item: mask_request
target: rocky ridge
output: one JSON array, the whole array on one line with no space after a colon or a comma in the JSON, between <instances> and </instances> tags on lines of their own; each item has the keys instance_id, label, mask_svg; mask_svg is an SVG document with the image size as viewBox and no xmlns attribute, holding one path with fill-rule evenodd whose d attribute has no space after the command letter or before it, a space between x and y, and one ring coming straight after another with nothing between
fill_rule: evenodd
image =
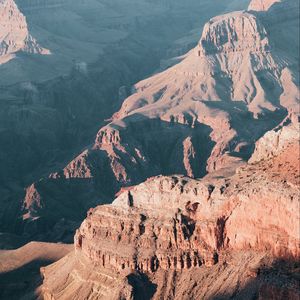
<instances>
[{"instance_id":1,"label":"rocky ridge","mask_svg":"<svg viewBox=\"0 0 300 300\"><path fill-rule=\"evenodd\" d=\"M300 255L299 248L299 185L300 181L299 156L299 144L296 136L279 134L279 142L273 155L263 155L262 148L268 139L268 133L257 142L257 149L252 158L252 162L237 169L234 175L222 178L219 173L209 175L200 180L196 180L182 176L162 176L151 178L137 186L123 189L111 205L103 205L90 210L87 217L75 234L75 251L61 261L43 270L44 282L42 290L46 299L74 297L86 297L90 299L96 295L99 299L138 299L138 293L142 291L147 299L210 299L217 296L250 299L254 294L259 295L259 300L277 293L276 299L283 299L281 295L289 295L289 299L297 299L300 293L296 278L293 274L295 266L290 265L283 271L284 281L276 270L287 267L282 263L276 266L277 261L297 261ZM296 132L299 122L291 123L282 128L282 132ZM212 285L210 279L216 281ZM168 275L172 274L172 280Z\"/></svg>"},{"instance_id":2,"label":"rocky ridge","mask_svg":"<svg viewBox=\"0 0 300 300\"><path fill-rule=\"evenodd\" d=\"M16 4L13 0L1 0L0 5L0 64L8 61L14 57L17 52L21 51L29 53L38 54L50 54L50 51L41 47L34 38L30 35L25 17L18 8Z\"/></svg>"},{"instance_id":3,"label":"rocky ridge","mask_svg":"<svg viewBox=\"0 0 300 300\"><path fill-rule=\"evenodd\" d=\"M114 194L106 182L98 188L99 183L91 179L86 180L82 177L61 181L60 188L53 188L57 181L53 179L52 188L42 189L49 173L59 170L75 157L93 140L98 129L103 126L128 95L130 86L159 67L160 60L177 39L184 37L185 43L183 49L188 49L196 43L195 34L190 36L191 27L198 32L209 17L225 10L227 3L218 0L219 6L205 0L199 5L198 1L192 0L186 5L178 0L172 1L172 9L167 7L164 1L148 1L116 0L117 11L106 1L22 1L15 1L21 11L25 16L31 33L41 44L52 50L52 56L34 55L19 52L17 58L0 67L4 76L0 76L1 81L0 102L0 163L2 167L0 171L0 231L22 234L23 226L19 227L17 223L22 222L22 205L20 199L24 198L25 188L34 182L33 186L41 196L41 203L49 203L49 198L53 199L54 214L58 213L66 219L70 217L64 214L69 210L64 199L69 198L73 211L82 212L75 219L82 221L88 208L99 203L99 199L104 199L105 184L109 191L109 200ZM32 236L35 226L45 228L54 225L38 213L39 218L35 218L32 232L27 225L25 231L34 239L49 240L44 236ZM80 194L78 205L74 205L74 194ZM175 48L179 51L183 42L179 39ZM52 209L44 205L47 218ZM245 4L247 0L239 2L240 7ZM14 226L10 223L10 219L16 220ZM80 192L77 185L85 186ZM168 11L169 17L166 23L165 16ZM39 223L45 219L45 227ZM160 34L163 30L164 39ZM89 202L93 198L95 202Z\"/></svg>"},{"instance_id":4,"label":"rocky ridge","mask_svg":"<svg viewBox=\"0 0 300 300\"><path fill-rule=\"evenodd\" d=\"M106 203L123 186L128 186L142 182L148 178L157 175L183 174L196 178L202 177L208 172L213 172L249 159L256 141L269 130L281 124L288 114L297 115L299 107L299 89L296 76L297 68L297 58L288 51L283 51L284 47L274 43L274 18L282 13L291 14L290 6L285 1L277 4L281 8L258 14L247 11L234 12L211 19L205 26L198 46L189 52L180 63L135 85L130 96L125 100L120 110L114 114L110 123L99 130L93 145L67 165L64 169L54 173L33 186L39 196L39 202L32 195L32 189L26 194L25 201L26 221L41 215L47 218L47 203L62 203L61 199L71 203L72 199L73 182L80 182L86 186L80 194L85 196L87 187L93 204L101 199ZM286 25L285 31L295 31L295 24L293 20ZM62 217L57 211L58 216L51 214L51 222ZM46 193L50 185L55 192L50 196ZM83 197L78 194L79 203ZM83 206L89 206L85 199Z\"/></svg>"},{"instance_id":5,"label":"rocky ridge","mask_svg":"<svg viewBox=\"0 0 300 300\"><path fill-rule=\"evenodd\" d=\"M299 114L299 88L296 83L294 55L274 43L274 35L268 33L273 21L272 11L265 13L266 8L260 7L260 13L239 12L214 18L205 27L199 45L189 53L181 63L136 85L134 92L124 103L120 111L113 116L112 121L98 132L94 146L68 165L62 172L50 176L59 180L71 176L102 181L94 166L101 162L101 171L125 185L138 181L136 174L149 179L139 185L122 187L111 205L102 205L88 211L87 217L76 232L73 252L58 262L41 270L44 280L40 292L45 299L83 299L272 299L298 299L300 295L298 282L299 260L299 187L300 181ZM199 176L199 165L210 172L201 179L190 178ZM154 176L156 172L170 174L182 173L186 175ZM235 93L244 96L234 97ZM204 154L204 160L198 153ZM113 184L114 190L119 187Z\"/></svg>"}]
</instances>

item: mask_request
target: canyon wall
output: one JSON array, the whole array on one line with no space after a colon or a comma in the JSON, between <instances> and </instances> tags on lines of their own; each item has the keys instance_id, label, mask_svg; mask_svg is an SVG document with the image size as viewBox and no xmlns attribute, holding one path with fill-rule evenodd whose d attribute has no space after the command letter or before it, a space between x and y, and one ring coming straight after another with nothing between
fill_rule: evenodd
<instances>
[{"instance_id":1,"label":"canyon wall","mask_svg":"<svg viewBox=\"0 0 300 300\"><path fill-rule=\"evenodd\" d=\"M250 299L255 293L261 300L270 297L277 291L278 299L283 299L281 295L289 295L289 299L297 299L299 294L294 273L293 262L299 259L299 167L299 141L293 136L283 149L278 145L276 153L238 168L235 174L229 177L211 174L200 180L196 180L182 176L162 176L151 178L137 186L123 189L111 205L104 205L91 209L75 236L75 252L57 263L42 270L44 277L43 289L46 299L60 295L61 299L74 295L75 291L88 298L94 296L115 299L134 299L140 288L148 299L210 299L217 296ZM66 280L66 269L61 269L63 265L72 268L70 277ZM300 123L293 123L284 129L294 130ZM125 283L127 295L121 293ZM52 276L60 279L54 283ZM267 138L263 137L258 145ZM284 274L284 279L278 274ZM283 136L281 142L285 142ZM93 278L92 282L87 278Z\"/></svg>"},{"instance_id":2,"label":"canyon wall","mask_svg":"<svg viewBox=\"0 0 300 300\"><path fill-rule=\"evenodd\" d=\"M42 179L42 184L33 184L43 204L39 205L29 192L25 197L24 203L26 222L41 216L51 223L63 217L65 210L60 210L48 217L47 203L72 203L72 199L86 207L90 198L92 207L97 200L107 203L121 187L137 184L152 176L161 175L183 174L195 178L203 177L207 173L238 166L249 159L255 147L255 142L268 131L280 125L288 115L299 115L299 87L297 81L297 57L289 51L284 51L280 42L274 43L275 33L278 41L278 29L272 25L274 18L282 13L293 14L287 2L277 3L280 9L259 12L239 11L212 18L205 26L198 45L184 56L179 63L134 85L130 94L124 101L119 111L115 113L106 125L100 128L92 145L63 168ZM293 17L282 31L297 31ZM81 183L83 189L74 196L74 184ZM290 42L297 46L297 39L290 38ZM49 195L48 191L50 186L55 192Z\"/></svg>"}]
</instances>

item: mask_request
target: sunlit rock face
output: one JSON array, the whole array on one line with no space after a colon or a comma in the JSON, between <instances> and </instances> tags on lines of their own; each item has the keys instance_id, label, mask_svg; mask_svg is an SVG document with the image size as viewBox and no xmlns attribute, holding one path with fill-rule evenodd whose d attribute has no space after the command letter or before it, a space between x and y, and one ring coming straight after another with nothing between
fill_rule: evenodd
<instances>
[{"instance_id":1,"label":"sunlit rock face","mask_svg":"<svg viewBox=\"0 0 300 300\"><path fill-rule=\"evenodd\" d=\"M296 56L287 51L277 34L278 28L274 26L274 19L281 12L280 7L284 7L284 14L290 15L294 12L283 3L279 3L277 9L259 14L247 11L239 11L214 17L205 25L198 45L183 57L180 63L135 84L131 95L125 99L119 111L113 115L110 122L98 131L93 145L64 168L43 181L44 186L59 186L56 198L72 201L71 190L66 183L82 179L89 191L98 190L98 195L92 195L91 200L105 194L111 197L122 187L140 183L152 176L162 175L182 174L197 179L208 173L236 166L249 159L254 149L256 141L268 131L281 124L288 114L297 114L299 109L299 89L296 73L298 66ZM33 194L28 192L26 198L26 208L31 214L32 206L38 215L39 211L31 199ZM41 187L37 192L45 202L51 199ZM294 22L288 22L287 26L292 32L296 31ZM297 45L297 40L286 36L293 45ZM45 206L39 209L45 211ZM59 191L63 185L63 192Z\"/></svg>"},{"instance_id":2,"label":"sunlit rock face","mask_svg":"<svg viewBox=\"0 0 300 300\"><path fill-rule=\"evenodd\" d=\"M199 52L208 55L222 52L225 54L236 51L259 52L263 52L270 49L266 30L255 16L251 14L243 12L236 12L214 18L204 27L202 37L199 44L200 47Z\"/></svg>"},{"instance_id":3,"label":"sunlit rock face","mask_svg":"<svg viewBox=\"0 0 300 300\"><path fill-rule=\"evenodd\" d=\"M249 5L248 10L259 11L266 11L274 4L278 2L281 2L281 0L252 0Z\"/></svg>"},{"instance_id":4,"label":"sunlit rock face","mask_svg":"<svg viewBox=\"0 0 300 300\"><path fill-rule=\"evenodd\" d=\"M299 171L299 156L293 155L300 152L297 138L291 136L287 139L284 134L280 135L280 143L274 146L274 154L255 160L266 137L262 137L253 156L253 163L241 166L233 176L223 177L219 173L197 180L182 176L160 176L152 178L137 186L122 189L112 204L99 206L89 211L88 215L76 233L74 243L75 251L61 261L42 270L44 277L43 294L46 299L74 297L77 293L90 299L96 295L100 299L131 299L140 288L147 294L149 299L190 299L212 298L219 293L228 297L238 294L242 298L248 295L247 287L261 299L271 297L275 292L279 295L289 295L290 299L296 299L299 294L295 278L292 274L293 266L289 265L289 271L285 270L283 278L277 271L285 265L276 265L278 261L297 261L300 255L299 248L298 199ZM293 131L299 123L291 123L282 127L282 132ZM194 282L202 282L196 290ZM171 292L173 285L179 286ZM175 274L171 280L168 274Z\"/></svg>"},{"instance_id":5,"label":"sunlit rock face","mask_svg":"<svg viewBox=\"0 0 300 300\"><path fill-rule=\"evenodd\" d=\"M100 206L90 211L87 218L78 231L75 238L76 249L98 264L119 269L136 269L146 272L154 272L159 266L164 269L181 269L216 263L222 249L227 251L256 249L258 251L269 251L272 255L281 257L299 257L298 240L297 234L298 226L297 210L300 202L296 201L299 166L299 161L296 129L299 123L295 122L274 130L277 142L270 141L271 131L259 140L249 164L239 168L234 176L221 179L213 179L209 176L199 181L184 177L155 177L137 186L123 189L112 205ZM265 154L262 148L267 148L269 143L270 152ZM122 256L118 255L122 248ZM269 170L265 169L268 164Z\"/></svg>"},{"instance_id":6,"label":"sunlit rock face","mask_svg":"<svg viewBox=\"0 0 300 300\"><path fill-rule=\"evenodd\" d=\"M180 63L135 85L132 94L124 101L120 110L114 114L109 123L98 131L94 144L60 171L52 174L40 184L28 189L26 206L29 218L37 215L48 205L46 191L54 187L64 187L83 178L85 186L114 194L121 187L112 204L101 205L89 210L86 218L76 232L74 240L74 251L62 260L42 270L44 280L41 292L45 299L170 299L174 300L207 299L280 299L284 294L290 299L298 299L299 289L296 275L299 257L299 114L299 88L295 79L296 59L278 43L274 45L273 24L276 13L270 12L235 12L213 18L205 25L199 44L182 58ZM77 201L84 205L93 197ZM294 23L287 23L294 30Z\"/></svg>"},{"instance_id":7,"label":"sunlit rock face","mask_svg":"<svg viewBox=\"0 0 300 300\"><path fill-rule=\"evenodd\" d=\"M16 4L13 0L1 0L0 3L0 64L4 63L13 58L18 51L23 51L28 53L39 54L50 54L49 50L42 48L37 42L30 34L28 28L25 16L21 13Z\"/></svg>"}]
</instances>

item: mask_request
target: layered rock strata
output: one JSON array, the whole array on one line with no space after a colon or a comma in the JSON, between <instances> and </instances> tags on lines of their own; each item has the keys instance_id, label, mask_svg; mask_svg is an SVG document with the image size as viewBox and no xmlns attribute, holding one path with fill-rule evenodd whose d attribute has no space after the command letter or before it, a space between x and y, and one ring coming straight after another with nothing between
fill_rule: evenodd
<instances>
[{"instance_id":1,"label":"layered rock strata","mask_svg":"<svg viewBox=\"0 0 300 300\"><path fill-rule=\"evenodd\" d=\"M261 300L273 296L275 289L279 295L289 294L290 299L297 299L299 292L293 272L295 266L289 265L281 274L285 274L284 280L278 272L281 268L285 268L284 261L297 261L300 255L299 246L299 186L300 182L299 155L299 143L295 136L288 138L279 134L279 142L274 155L262 155L261 148L268 134L257 143L257 151L252 158L253 163L241 166L233 176L223 177L218 173L207 176L201 180L196 180L182 176L161 176L152 178L137 186L121 190L118 196L112 204L100 206L90 210L87 217L75 235L75 252L57 264L42 270L45 277L43 289L47 298L73 296L76 289L81 295L96 296L101 299L106 296L110 299L135 299L135 293L141 290L147 290L147 299L210 299L217 296L251 298L255 293ZM296 130L297 124L293 123L282 128L282 132ZM66 281L66 270L60 269L64 265L74 269ZM60 280L54 284L51 277L61 270ZM120 294L125 284L128 294L124 296ZM218 282L227 272L232 273L228 278ZM110 285L114 293L108 293ZM80 265L91 266L83 269ZM196 289L198 279L201 284ZM195 285L190 287L190 280ZM167 274L173 274L171 279Z\"/></svg>"},{"instance_id":2,"label":"layered rock strata","mask_svg":"<svg viewBox=\"0 0 300 300\"><path fill-rule=\"evenodd\" d=\"M286 2L280 2L277 9L258 14L253 12L236 12L216 17L210 20L205 26L198 46L186 55L180 63L135 85L131 95L124 102L121 108L112 118L111 122L99 130L93 146L80 155L62 170L43 180L43 186L64 186L64 189L56 188L51 197L41 188L36 185L42 203L47 203L68 198L73 187L68 189L68 183L77 181L86 182L90 191L95 191L91 199L110 199L121 187L136 184L156 175L184 174L194 178L202 177L206 174L249 159L256 141L269 130L279 125L288 114L297 114L299 109L299 89L296 78L297 60L280 42L274 43L274 38L278 30L273 21L281 12L292 14L291 10L286 8ZM43 214L47 206L39 207L31 196L32 192L27 192L25 209L29 217ZM288 31L296 32L294 21L287 23ZM296 39L290 39L290 43L297 44Z\"/></svg>"}]
</instances>

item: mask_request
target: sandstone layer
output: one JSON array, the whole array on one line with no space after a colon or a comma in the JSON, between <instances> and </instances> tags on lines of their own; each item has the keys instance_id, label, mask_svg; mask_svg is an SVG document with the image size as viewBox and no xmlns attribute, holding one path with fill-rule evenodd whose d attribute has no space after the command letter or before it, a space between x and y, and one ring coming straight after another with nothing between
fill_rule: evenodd
<instances>
[{"instance_id":1,"label":"sandstone layer","mask_svg":"<svg viewBox=\"0 0 300 300\"><path fill-rule=\"evenodd\" d=\"M265 135L257 144L257 149L252 158L252 162L237 169L235 175L224 177L217 173L209 175L198 181L184 176L161 176L152 178L139 185L121 190L118 196L111 205L104 205L91 209L75 236L75 251L60 261L42 270L44 281L42 292L46 299L83 299L229 299L297 299L300 293L296 275L300 253L299 248L299 189L300 180L299 157L299 144L296 136L290 136L287 141L285 134L279 134L278 143L273 155L264 154L261 150L269 134ZM291 131L297 132L299 123L291 123L282 128L280 132Z\"/></svg>"},{"instance_id":2,"label":"sandstone layer","mask_svg":"<svg viewBox=\"0 0 300 300\"><path fill-rule=\"evenodd\" d=\"M131 95L125 99L120 110L114 114L109 123L98 131L94 144L59 171L33 184L27 191L24 202L26 222L30 222L41 216L49 222L54 222L58 219L64 217L59 211L49 214L51 203L75 203L84 207L93 206L97 201L108 202L121 187L139 183L153 176L160 175L183 174L194 178L247 161L253 152L257 140L268 131L281 124L287 115L299 115L298 56L295 52L298 44L297 39L288 36L288 32L298 33L296 9L300 5L294 2L283 1L277 4L275 9L257 12L239 11L212 18L205 26L199 44L183 57L179 63L166 70L138 83L133 87ZM274 19L290 16L284 28L280 32ZM287 35L292 46L287 47L285 43L280 42ZM80 181L80 189L73 188Z\"/></svg>"},{"instance_id":3,"label":"sandstone layer","mask_svg":"<svg viewBox=\"0 0 300 300\"><path fill-rule=\"evenodd\" d=\"M50 187L47 179L48 174L62 169L93 141L97 132L120 106L122 101L130 94L130 87L136 82L147 76L159 67L161 58L166 55L167 49L171 48L176 53L183 53L194 46L203 25L211 16L224 11L228 4L232 4L234 0L225 1L217 0L218 5L207 0L200 2L193 0L185 4L181 0L169 1L149 1L115 0L116 10L106 1L16 1L19 9L26 18L30 34L38 40L40 44L52 50L52 55L31 55L25 52L18 52L17 58L0 66L0 196L0 231L22 234L24 229L26 236L33 240L39 239L48 240L45 234L37 236L42 231L48 230L51 237L53 223L67 224L71 221L81 222L88 208L99 203L99 199L111 199L114 192L111 186L102 180L87 179L80 177L61 180L60 187L53 188L59 182L53 179ZM24 199L26 188L32 185L41 196L41 203L52 204L44 206L44 214L39 212L32 217L33 223L28 225L25 211L26 225L22 224L22 204L20 199ZM238 6L245 7L246 0L242 0ZM77 213L69 215L70 207ZM93 170L99 166L94 162ZM103 194L109 190L109 197ZM59 239L65 234L59 234Z\"/></svg>"}]
</instances>

